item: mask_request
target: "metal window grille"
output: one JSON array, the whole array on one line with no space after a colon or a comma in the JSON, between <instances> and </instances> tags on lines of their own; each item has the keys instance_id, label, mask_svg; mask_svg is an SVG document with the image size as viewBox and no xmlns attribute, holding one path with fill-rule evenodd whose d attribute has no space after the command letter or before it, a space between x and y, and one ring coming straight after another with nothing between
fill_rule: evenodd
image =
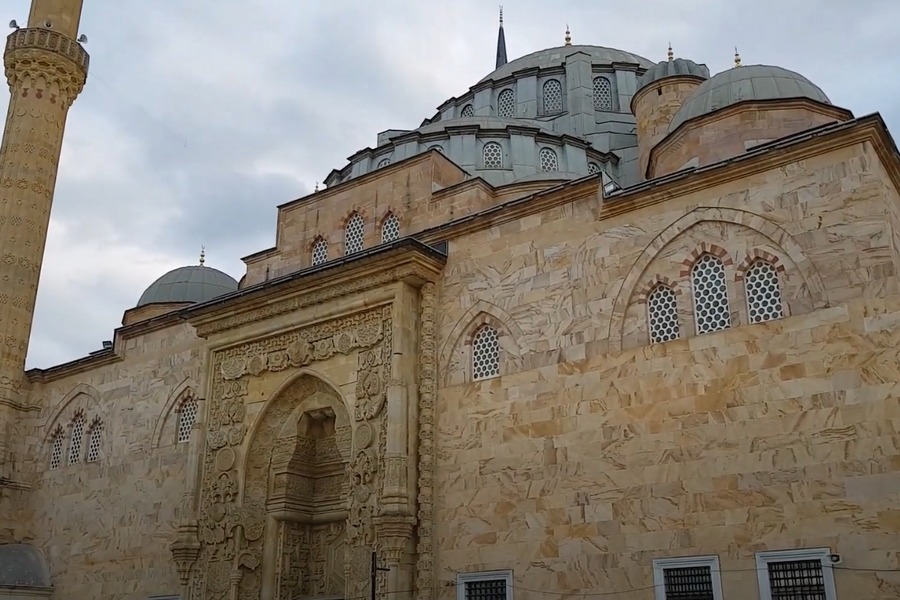
<instances>
[{"instance_id":1,"label":"metal window grille","mask_svg":"<svg viewBox=\"0 0 900 600\"><path fill-rule=\"evenodd\" d=\"M784 317L782 298L777 270L772 264L764 261L757 261L747 270L744 279L748 308L748 315L750 323L758 323L778 319Z\"/></svg>"},{"instance_id":2,"label":"metal window grille","mask_svg":"<svg viewBox=\"0 0 900 600\"><path fill-rule=\"evenodd\" d=\"M497 330L490 326L484 324L476 333L473 338L472 345L472 357L473 379L476 380L485 379L499 375L499 336Z\"/></svg>"},{"instance_id":3,"label":"metal window grille","mask_svg":"<svg viewBox=\"0 0 900 600\"><path fill-rule=\"evenodd\" d=\"M497 142L489 142L483 146L483 160L485 169L499 169L503 168L503 156L502 147Z\"/></svg>"},{"instance_id":4,"label":"metal window grille","mask_svg":"<svg viewBox=\"0 0 900 600\"><path fill-rule=\"evenodd\" d=\"M677 300L674 291L666 285L658 285L649 295L647 300L650 337L651 343L662 343L675 340L680 338L680 329L677 311Z\"/></svg>"},{"instance_id":5,"label":"metal window grille","mask_svg":"<svg viewBox=\"0 0 900 600\"><path fill-rule=\"evenodd\" d=\"M691 567L677 567L664 569L665 600L715 600L711 569L707 566L695 566Z\"/></svg>"},{"instance_id":6,"label":"metal window grille","mask_svg":"<svg viewBox=\"0 0 900 600\"><path fill-rule=\"evenodd\" d=\"M503 579L492 580L472 581L463 583L465 592L464 596L466 600L506 600L507 596L507 581Z\"/></svg>"},{"instance_id":7,"label":"metal window grille","mask_svg":"<svg viewBox=\"0 0 900 600\"><path fill-rule=\"evenodd\" d=\"M469 117L474 117L474 107L470 104L466 104L461 111L460 116L464 118Z\"/></svg>"},{"instance_id":8,"label":"metal window grille","mask_svg":"<svg viewBox=\"0 0 900 600\"><path fill-rule=\"evenodd\" d=\"M725 269L723 263L713 255L705 254L697 261L692 269L691 276L694 305L694 314L697 334L709 333L729 328L731 324Z\"/></svg>"},{"instance_id":9,"label":"metal window grille","mask_svg":"<svg viewBox=\"0 0 900 600\"><path fill-rule=\"evenodd\" d=\"M556 152L549 148L542 148L539 157L542 172L556 172L559 170L558 159Z\"/></svg>"},{"instance_id":10,"label":"metal window grille","mask_svg":"<svg viewBox=\"0 0 900 600\"><path fill-rule=\"evenodd\" d=\"M357 212L350 217L347 223L345 230L345 253L347 255L362 251L364 246L364 222L361 216Z\"/></svg>"},{"instance_id":11,"label":"metal window grille","mask_svg":"<svg viewBox=\"0 0 900 600\"><path fill-rule=\"evenodd\" d=\"M85 425L85 419L81 414L75 417L72 426L72 433L70 443L68 459L68 464L71 465L78 463L80 461L80 457L82 445L82 441Z\"/></svg>"},{"instance_id":12,"label":"metal window grille","mask_svg":"<svg viewBox=\"0 0 900 600\"><path fill-rule=\"evenodd\" d=\"M391 213L383 220L381 229L382 243L393 241L400 237L400 225L398 217L395 214Z\"/></svg>"},{"instance_id":13,"label":"metal window grille","mask_svg":"<svg viewBox=\"0 0 900 600\"><path fill-rule=\"evenodd\" d=\"M191 397L184 400L181 405L179 413L177 443L189 442L192 430L197 417L198 405L195 398Z\"/></svg>"},{"instance_id":14,"label":"metal window grille","mask_svg":"<svg viewBox=\"0 0 900 600\"><path fill-rule=\"evenodd\" d=\"M516 103L515 92L511 89L506 89L501 92L498 97L498 116L501 118L513 118L516 112L515 107Z\"/></svg>"},{"instance_id":15,"label":"metal window grille","mask_svg":"<svg viewBox=\"0 0 900 600\"><path fill-rule=\"evenodd\" d=\"M600 168L598 164L591 161L588 165L589 174L596 174L600 173Z\"/></svg>"},{"instance_id":16,"label":"metal window grille","mask_svg":"<svg viewBox=\"0 0 900 600\"><path fill-rule=\"evenodd\" d=\"M312 265L316 265L321 264L327 261L328 246L326 241L320 237L313 246L312 253Z\"/></svg>"},{"instance_id":17,"label":"metal window grille","mask_svg":"<svg viewBox=\"0 0 900 600\"><path fill-rule=\"evenodd\" d=\"M609 79L602 76L598 76L593 79L593 97L594 107L596 111L612 111L612 97L611 84Z\"/></svg>"},{"instance_id":18,"label":"metal window grille","mask_svg":"<svg viewBox=\"0 0 900 600\"><path fill-rule=\"evenodd\" d=\"M65 436L62 428L58 427L53 437L49 469L56 469L60 466L63 454Z\"/></svg>"},{"instance_id":19,"label":"metal window grille","mask_svg":"<svg viewBox=\"0 0 900 600\"><path fill-rule=\"evenodd\" d=\"M388 166L391 162L389 158L385 158L380 160L377 164L376 168L382 168Z\"/></svg>"},{"instance_id":20,"label":"metal window grille","mask_svg":"<svg viewBox=\"0 0 900 600\"><path fill-rule=\"evenodd\" d=\"M561 83L555 79L550 79L543 84L543 104L545 113L558 112L563 110L562 91Z\"/></svg>"},{"instance_id":21,"label":"metal window grille","mask_svg":"<svg viewBox=\"0 0 900 600\"><path fill-rule=\"evenodd\" d=\"M822 564L821 560L810 560L768 562L768 571L770 590L772 600L829 600L827 596Z\"/></svg>"},{"instance_id":22,"label":"metal window grille","mask_svg":"<svg viewBox=\"0 0 900 600\"><path fill-rule=\"evenodd\" d=\"M99 459L102 439L103 425L101 420L97 419L91 426L89 435L87 455L87 462L95 462Z\"/></svg>"}]
</instances>

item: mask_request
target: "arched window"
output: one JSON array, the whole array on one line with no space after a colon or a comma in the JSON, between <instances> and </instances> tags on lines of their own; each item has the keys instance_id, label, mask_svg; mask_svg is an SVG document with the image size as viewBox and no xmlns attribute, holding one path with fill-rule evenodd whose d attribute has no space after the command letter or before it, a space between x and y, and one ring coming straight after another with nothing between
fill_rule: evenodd
<instances>
[{"instance_id":1,"label":"arched window","mask_svg":"<svg viewBox=\"0 0 900 600\"><path fill-rule=\"evenodd\" d=\"M598 164L593 162L589 162L588 165L589 174L597 174L601 172L600 168Z\"/></svg>"},{"instance_id":2,"label":"arched window","mask_svg":"<svg viewBox=\"0 0 900 600\"><path fill-rule=\"evenodd\" d=\"M545 82L543 86L543 107L545 113L549 113L558 112L563 110L562 91L562 87L560 81L556 79L550 79Z\"/></svg>"},{"instance_id":3,"label":"arched window","mask_svg":"<svg viewBox=\"0 0 900 600\"><path fill-rule=\"evenodd\" d=\"M498 95L498 116L501 118L514 118L516 113L516 103L515 92L511 89L505 89Z\"/></svg>"},{"instance_id":4,"label":"arched window","mask_svg":"<svg viewBox=\"0 0 900 600\"><path fill-rule=\"evenodd\" d=\"M484 169L503 169L503 153L501 145L495 142L489 142L484 145L483 150L483 157Z\"/></svg>"},{"instance_id":5,"label":"arched window","mask_svg":"<svg viewBox=\"0 0 900 600\"><path fill-rule=\"evenodd\" d=\"M680 338L680 329L677 311L677 302L675 293L671 288L665 285L658 285L652 290L647 299L650 340L653 344L675 340Z\"/></svg>"},{"instance_id":6,"label":"arched window","mask_svg":"<svg viewBox=\"0 0 900 600\"><path fill-rule=\"evenodd\" d=\"M387 166L391 164L391 162L389 158L384 158L379 161L376 168L382 168Z\"/></svg>"},{"instance_id":7,"label":"arched window","mask_svg":"<svg viewBox=\"0 0 900 600\"><path fill-rule=\"evenodd\" d=\"M80 462L81 458L82 442L85 426L85 417L80 413L75 416L71 426L71 436L67 464L72 465Z\"/></svg>"},{"instance_id":8,"label":"arched window","mask_svg":"<svg viewBox=\"0 0 900 600\"><path fill-rule=\"evenodd\" d=\"M610 80L606 77L602 76L598 76L593 79L593 97L594 109L597 111L613 111L612 100L612 93Z\"/></svg>"},{"instance_id":9,"label":"arched window","mask_svg":"<svg viewBox=\"0 0 900 600\"><path fill-rule=\"evenodd\" d=\"M722 261L708 253L699 258L692 268L691 277L694 305L694 315L697 334L709 333L729 328L731 324L725 269Z\"/></svg>"},{"instance_id":10,"label":"arched window","mask_svg":"<svg viewBox=\"0 0 900 600\"><path fill-rule=\"evenodd\" d=\"M361 251L364 247L364 222L362 217L357 213L353 213L347 222L345 229L345 254L348 255Z\"/></svg>"},{"instance_id":11,"label":"arched window","mask_svg":"<svg viewBox=\"0 0 900 600\"><path fill-rule=\"evenodd\" d=\"M197 400L193 396L189 396L182 401L178 412L177 437L177 443L182 443L189 442L192 430L197 418L198 406Z\"/></svg>"},{"instance_id":12,"label":"arched window","mask_svg":"<svg viewBox=\"0 0 900 600\"><path fill-rule=\"evenodd\" d=\"M56 469L60 466L63 454L65 437L65 434L62 426L58 425L52 436L50 460L49 465L49 469Z\"/></svg>"},{"instance_id":13,"label":"arched window","mask_svg":"<svg viewBox=\"0 0 900 600\"><path fill-rule=\"evenodd\" d=\"M747 300L748 312L748 319L750 323L759 323L782 318L784 314L779 278L776 268L769 262L760 260L753 263L744 275L744 283Z\"/></svg>"},{"instance_id":14,"label":"arched window","mask_svg":"<svg viewBox=\"0 0 900 600\"><path fill-rule=\"evenodd\" d=\"M381 231L382 243L394 241L400 237L400 225L398 217L394 213L389 213L382 222Z\"/></svg>"},{"instance_id":15,"label":"arched window","mask_svg":"<svg viewBox=\"0 0 900 600\"><path fill-rule=\"evenodd\" d=\"M444 150L442 146L440 145L436 144L428 147L428 150L435 150L440 153L444 155Z\"/></svg>"},{"instance_id":16,"label":"arched window","mask_svg":"<svg viewBox=\"0 0 900 600\"><path fill-rule=\"evenodd\" d=\"M99 417L94 419L89 429L87 457L87 462L95 462L99 459L102 439L103 424Z\"/></svg>"},{"instance_id":17,"label":"arched window","mask_svg":"<svg viewBox=\"0 0 900 600\"><path fill-rule=\"evenodd\" d=\"M460 113L460 117L464 118L469 117L474 117L474 109L472 104L466 104L462 109Z\"/></svg>"},{"instance_id":18,"label":"arched window","mask_svg":"<svg viewBox=\"0 0 900 600\"><path fill-rule=\"evenodd\" d=\"M475 333L472 340L472 370L473 380L479 380L494 377L500 374L499 361L499 338L498 331L489 325L482 325Z\"/></svg>"},{"instance_id":19,"label":"arched window","mask_svg":"<svg viewBox=\"0 0 900 600\"><path fill-rule=\"evenodd\" d=\"M546 172L557 172L559 169L557 153L552 149L548 148L542 148L539 154L541 171Z\"/></svg>"},{"instance_id":20,"label":"arched window","mask_svg":"<svg viewBox=\"0 0 900 600\"><path fill-rule=\"evenodd\" d=\"M327 261L328 255L328 246L327 242L324 238L320 237L314 242L312 249L311 264L314 265L318 265Z\"/></svg>"}]
</instances>

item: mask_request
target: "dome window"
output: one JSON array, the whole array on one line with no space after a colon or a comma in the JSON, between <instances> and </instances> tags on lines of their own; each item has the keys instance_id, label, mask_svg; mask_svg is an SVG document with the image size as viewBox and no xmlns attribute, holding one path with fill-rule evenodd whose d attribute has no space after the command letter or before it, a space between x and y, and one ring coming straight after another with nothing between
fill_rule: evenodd
<instances>
[{"instance_id":1,"label":"dome window","mask_svg":"<svg viewBox=\"0 0 900 600\"><path fill-rule=\"evenodd\" d=\"M539 154L541 171L544 172L558 172L559 170L558 157L555 151L549 148L542 148Z\"/></svg>"},{"instance_id":2,"label":"dome window","mask_svg":"<svg viewBox=\"0 0 900 600\"><path fill-rule=\"evenodd\" d=\"M590 175L598 174L602 171L601 170L598 164L594 162L589 162L588 165L588 170Z\"/></svg>"},{"instance_id":3,"label":"dome window","mask_svg":"<svg viewBox=\"0 0 900 600\"><path fill-rule=\"evenodd\" d=\"M379 169L387 166L391 164L391 162L389 158L385 158L380 160L377 164L377 168Z\"/></svg>"},{"instance_id":4,"label":"dome window","mask_svg":"<svg viewBox=\"0 0 900 600\"><path fill-rule=\"evenodd\" d=\"M393 213L389 213L382 222L381 230L382 242L383 243L394 241L400 237L400 225L398 217Z\"/></svg>"},{"instance_id":5,"label":"dome window","mask_svg":"<svg viewBox=\"0 0 900 600\"><path fill-rule=\"evenodd\" d=\"M472 104L467 104L461 109L460 116L461 118L474 117L474 109Z\"/></svg>"},{"instance_id":6,"label":"dome window","mask_svg":"<svg viewBox=\"0 0 900 600\"><path fill-rule=\"evenodd\" d=\"M444 155L444 150L442 146L440 145L436 144L428 147L428 150L435 150L440 153Z\"/></svg>"},{"instance_id":7,"label":"dome window","mask_svg":"<svg viewBox=\"0 0 900 600\"><path fill-rule=\"evenodd\" d=\"M498 116L501 118L505 118L510 119L515 117L516 109L516 101L515 92L511 89L505 89L498 95Z\"/></svg>"},{"instance_id":8,"label":"dome window","mask_svg":"<svg viewBox=\"0 0 900 600\"><path fill-rule=\"evenodd\" d=\"M364 223L363 219L358 213L354 213L348 220L345 229L345 254L348 255L362 251L364 246Z\"/></svg>"},{"instance_id":9,"label":"dome window","mask_svg":"<svg viewBox=\"0 0 900 600\"><path fill-rule=\"evenodd\" d=\"M503 153L501 145L495 142L489 142L483 146L483 169L503 169Z\"/></svg>"},{"instance_id":10,"label":"dome window","mask_svg":"<svg viewBox=\"0 0 900 600\"><path fill-rule=\"evenodd\" d=\"M613 111L612 100L612 92L610 80L604 76L598 76L593 79L593 101L595 111Z\"/></svg>"},{"instance_id":11,"label":"dome window","mask_svg":"<svg viewBox=\"0 0 900 600\"><path fill-rule=\"evenodd\" d=\"M543 84L543 107L544 113L552 113L563 111L562 88L560 81L556 79L550 79Z\"/></svg>"},{"instance_id":12,"label":"dome window","mask_svg":"<svg viewBox=\"0 0 900 600\"><path fill-rule=\"evenodd\" d=\"M327 242L324 238L320 237L314 242L312 250L311 263L313 266L325 263L328 257L328 246Z\"/></svg>"}]
</instances>

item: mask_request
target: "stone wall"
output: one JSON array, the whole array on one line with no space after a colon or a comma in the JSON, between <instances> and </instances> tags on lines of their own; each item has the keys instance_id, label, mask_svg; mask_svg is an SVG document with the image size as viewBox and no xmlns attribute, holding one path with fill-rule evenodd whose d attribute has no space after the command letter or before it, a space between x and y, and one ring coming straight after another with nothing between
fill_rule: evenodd
<instances>
[{"instance_id":1,"label":"stone wall","mask_svg":"<svg viewBox=\"0 0 900 600\"><path fill-rule=\"evenodd\" d=\"M685 101L703 81L699 77L689 76L681 77L668 77L661 81L655 82L639 90L632 102L632 109L635 114L639 155L639 182L645 179L651 151L655 145L667 135L669 126L675 114Z\"/></svg>"},{"instance_id":2,"label":"stone wall","mask_svg":"<svg viewBox=\"0 0 900 600\"><path fill-rule=\"evenodd\" d=\"M900 298L885 210L896 201L870 148L858 145L606 219L612 208L587 200L453 241L438 308L442 385L437 400L436 578L444 599L454 598L455 573L512 568L517 598L545 590L618 594L616 598L651 598L653 558L718 554L725 596L737 600L757 599L755 551L828 546L845 558L835 577L840 597L861 600L900 596L900 575L863 570L897 567L898 503L900 496L900 404L897 399ZM694 337L688 287L681 296L682 340L649 346L641 294L658 275L684 282L685 265L704 252L730 257L726 268L735 328ZM746 326L738 274L741 263L758 250L779 259L788 318ZM485 321L501 329L501 377L473 383L468 376L471 331Z\"/></svg>"}]
</instances>

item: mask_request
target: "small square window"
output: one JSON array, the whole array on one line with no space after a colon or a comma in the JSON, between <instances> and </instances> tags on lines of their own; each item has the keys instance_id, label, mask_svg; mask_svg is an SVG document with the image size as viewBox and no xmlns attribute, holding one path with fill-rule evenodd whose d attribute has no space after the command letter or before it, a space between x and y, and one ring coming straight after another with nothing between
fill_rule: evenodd
<instances>
[{"instance_id":1,"label":"small square window","mask_svg":"<svg viewBox=\"0 0 900 600\"><path fill-rule=\"evenodd\" d=\"M718 556L697 556L657 559L653 561L655 596L656 600L722 600L722 596Z\"/></svg>"},{"instance_id":2,"label":"small square window","mask_svg":"<svg viewBox=\"0 0 900 600\"><path fill-rule=\"evenodd\" d=\"M512 589L512 571L492 571L488 572L457 574L457 600L512 600L513 596Z\"/></svg>"},{"instance_id":3,"label":"small square window","mask_svg":"<svg viewBox=\"0 0 900 600\"><path fill-rule=\"evenodd\" d=\"M806 600L837 600L832 565L830 561L831 551L826 548L757 552L756 559L760 596L760 600L792 600L797 597Z\"/></svg>"}]
</instances>

